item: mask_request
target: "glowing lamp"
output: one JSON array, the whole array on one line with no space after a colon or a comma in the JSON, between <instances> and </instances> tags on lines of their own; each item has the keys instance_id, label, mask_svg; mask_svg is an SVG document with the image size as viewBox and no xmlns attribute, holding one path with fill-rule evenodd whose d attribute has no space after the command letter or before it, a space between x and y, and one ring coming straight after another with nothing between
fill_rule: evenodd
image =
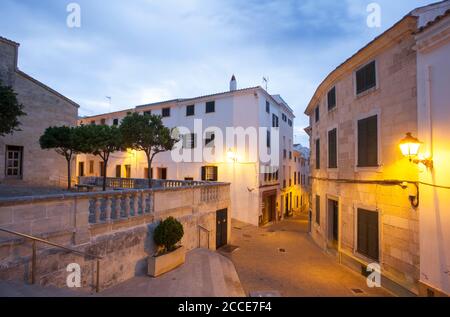
<instances>
[{"instance_id":1,"label":"glowing lamp","mask_svg":"<svg viewBox=\"0 0 450 317\"><path fill-rule=\"evenodd\" d=\"M411 161L413 157L417 157L421 143L417 138L413 137L411 133L407 133L406 137L400 141L400 148L402 153L405 157L409 157Z\"/></svg>"},{"instance_id":2,"label":"glowing lamp","mask_svg":"<svg viewBox=\"0 0 450 317\"><path fill-rule=\"evenodd\" d=\"M230 161L236 161L237 159L236 153L230 148L227 153L227 156Z\"/></svg>"},{"instance_id":3,"label":"glowing lamp","mask_svg":"<svg viewBox=\"0 0 450 317\"><path fill-rule=\"evenodd\" d=\"M410 162L417 164L421 163L425 165L426 167L431 168L433 167L433 160L430 158L422 158L419 152L420 146L423 144L417 138L413 137L411 133L407 133L405 138L401 140L399 145L401 151L404 156L409 158Z\"/></svg>"}]
</instances>

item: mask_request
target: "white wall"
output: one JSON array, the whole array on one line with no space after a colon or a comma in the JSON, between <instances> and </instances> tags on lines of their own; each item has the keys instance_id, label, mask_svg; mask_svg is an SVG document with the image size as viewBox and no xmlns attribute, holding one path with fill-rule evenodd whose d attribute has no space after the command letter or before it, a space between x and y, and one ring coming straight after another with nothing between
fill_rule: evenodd
<instances>
[{"instance_id":1,"label":"white wall","mask_svg":"<svg viewBox=\"0 0 450 317\"><path fill-rule=\"evenodd\" d=\"M418 53L418 91L419 139L424 142L423 151L432 154L434 161L434 167L431 171L422 167L420 179L423 182L438 185L450 186L450 61L450 19L449 19L418 36L419 42L437 35L432 46L421 47ZM420 280L424 283L450 295L450 233L450 190L424 185L420 185L421 198L420 207L420 267L421 273ZM447 39L435 40L445 33L447 34Z\"/></svg>"}]
</instances>

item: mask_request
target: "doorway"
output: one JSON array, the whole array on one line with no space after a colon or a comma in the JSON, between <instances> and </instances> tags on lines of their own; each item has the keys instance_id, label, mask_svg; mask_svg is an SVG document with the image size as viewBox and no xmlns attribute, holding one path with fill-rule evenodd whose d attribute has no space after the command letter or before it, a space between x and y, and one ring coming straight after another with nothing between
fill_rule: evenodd
<instances>
[{"instance_id":1,"label":"doorway","mask_svg":"<svg viewBox=\"0 0 450 317\"><path fill-rule=\"evenodd\" d=\"M332 199L328 199L328 239L330 243L333 248L337 249L338 245L339 237L339 205L337 200Z\"/></svg>"},{"instance_id":2,"label":"doorway","mask_svg":"<svg viewBox=\"0 0 450 317\"><path fill-rule=\"evenodd\" d=\"M223 209L216 212L216 249L218 249L226 245L227 245L228 235L228 213L227 209Z\"/></svg>"},{"instance_id":3,"label":"doorway","mask_svg":"<svg viewBox=\"0 0 450 317\"><path fill-rule=\"evenodd\" d=\"M84 177L85 176L85 172L84 167L85 167L84 162L79 162L79 169L78 167L79 175L80 177Z\"/></svg>"},{"instance_id":4,"label":"doorway","mask_svg":"<svg viewBox=\"0 0 450 317\"><path fill-rule=\"evenodd\" d=\"M267 224L275 221L276 217L276 190L275 192L265 193L263 195L263 209L262 216L260 222L260 226L263 226Z\"/></svg>"}]
</instances>

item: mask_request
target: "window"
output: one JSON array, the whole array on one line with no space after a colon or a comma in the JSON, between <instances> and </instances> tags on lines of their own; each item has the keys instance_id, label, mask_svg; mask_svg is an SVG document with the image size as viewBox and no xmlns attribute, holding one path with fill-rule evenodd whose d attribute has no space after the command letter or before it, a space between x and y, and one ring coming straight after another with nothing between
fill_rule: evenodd
<instances>
[{"instance_id":1,"label":"window","mask_svg":"<svg viewBox=\"0 0 450 317\"><path fill-rule=\"evenodd\" d=\"M283 158L286 159L287 157L287 151L285 148L283 151Z\"/></svg>"},{"instance_id":2,"label":"window","mask_svg":"<svg viewBox=\"0 0 450 317\"><path fill-rule=\"evenodd\" d=\"M214 113L215 111L215 101L210 101L212 102L207 102L206 105L206 111L204 112L209 113Z\"/></svg>"},{"instance_id":3,"label":"window","mask_svg":"<svg viewBox=\"0 0 450 317\"><path fill-rule=\"evenodd\" d=\"M113 124L114 126L118 126L119 124L119 119L115 118L117 119L113 119Z\"/></svg>"},{"instance_id":4,"label":"window","mask_svg":"<svg viewBox=\"0 0 450 317\"><path fill-rule=\"evenodd\" d=\"M214 132L206 132L205 143L205 147L212 147L214 146L215 134Z\"/></svg>"},{"instance_id":5,"label":"window","mask_svg":"<svg viewBox=\"0 0 450 317\"><path fill-rule=\"evenodd\" d=\"M337 168L337 129L333 129L328 132L328 168Z\"/></svg>"},{"instance_id":6,"label":"window","mask_svg":"<svg viewBox=\"0 0 450 317\"><path fill-rule=\"evenodd\" d=\"M103 162L99 162L99 167L100 173L99 173L101 177L104 177L105 175L104 166L104 162L102 161Z\"/></svg>"},{"instance_id":7,"label":"window","mask_svg":"<svg viewBox=\"0 0 450 317\"><path fill-rule=\"evenodd\" d=\"M321 208L320 203L320 196L318 195L316 195L316 222L319 226L320 225L321 211L320 206Z\"/></svg>"},{"instance_id":8,"label":"window","mask_svg":"<svg viewBox=\"0 0 450 317\"><path fill-rule=\"evenodd\" d=\"M170 117L171 113L171 109L169 108L163 108L162 111L162 117Z\"/></svg>"},{"instance_id":9,"label":"window","mask_svg":"<svg viewBox=\"0 0 450 317\"><path fill-rule=\"evenodd\" d=\"M267 141L267 147L270 148L271 146L271 132L269 131L267 131L267 138L266 143Z\"/></svg>"},{"instance_id":10,"label":"window","mask_svg":"<svg viewBox=\"0 0 450 317\"><path fill-rule=\"evenodd\" d=\"M369 258L374 260L379 261L379 234L378 213L376 212L362 209L358 209L357 220L357 252Z\"/></svg>"},{"instance_id":11,"label":"window","mask_svg":"<svg viewBox=\"0 0 450 317\"><path fill-rule=\"evenodd\" d=\"M78 176L83 177L85 176L85 163L83 162L79 162L78 167Z\"/></svg>"},{"instance_id":12,"label":"window","mask_svg":"<svg viewBox=\"0 0 450 317\"><path fill-rule=\"evenodd\" d=\"M116 165L116 171L115 175L116 173L116 178L121 178L121 165Z\"/></svg>"},{"instance_id":13,"label":"window","mask_svg":"<svg viewBox=\"0 0 450 317\"><path fill-rule=\"evenodd\" d=\"M106 119L101 119L100 124L102 125L106 125Z\"/></svg>"},{"instance_id":14,"label":"window","mask_svg":"<svg viewBox=\"0 0 450 317\"><path fill-rule=\"evenodd\" d=\"M374 61L359 69L356 73L356 94L360 94L374 87L376 87L376 65L375 61Z\"/></svg>"},{"instance_id":15,"label":"window","mask_svg":"<svg viewBox=\"0 0 450 317\"><path fill-rule=\"evenodd\" d=\"M294 173L294 185L297 185L297 173Z\"/></svg>"},{"instance_id":16,"label":"window","mask_svg":"<svg viewBox=\"0 0 450 317\"><path fill-rule=\"evenodd\" d=\"M6 166L5 173L7 178L21 178L22 176L23 154L23 147L19 146L7 146L6 149Z\"/></svg>"},{"instance_id":17,"label":"window","mask_svg":"<svg viewBox=\"0 0 450 317\"><path fill-rule=\"evenodd\" d=\"M96 121L94 120L93 120L89 123L92 125L96 125Z\"/></svg>"},{"instance_id":18,"label":"window","mask_svg":"<svg viewBox=\"0 0 450 317\"><path fill-rule=\"evenodd\" d=\"M131 178L131 165L125 165L125 178Z\"/></svg>"},{"instance_id":19,"label":"window","mask_svg":"<svg viewBox=\"0 0 450 317\"><path fill-rule=\"evenodd\" d=\"M279 120L278 115L277 117L274 113L272 116L272 127L277 128L279 127Z\"/></svg>"},{"instance_id":20,"label":"window","mask_svg":"<svg viewBox=\"0 0 450 317\"><path fill-rule=\"evenodd\" d=\"M269 101L266 101L266 112L269 113L270 113L270 105Z\"/></svg>"},{"instance_id":21,"label":"window","mask_svg":"<svg viewBox=\"0 0 450 317\"><path fill-rule=\"evenodd\" d=\"M148 168L144 168L144 178L148 179L149 178L148 173L149 169ZM153 168L151 168L150 171L150 179L153 179Z\"/></svg>"},{"instance_id":22,"label":"window","mask_svg":"<svg viewBox=\"0 0 450 317\"><path fill-rule=\"evenodd\" d=\"M89 162L89 174L92 175L94 174L94 162L95 161L91 160Z\"/></svg>"},{"instance_id":23,"label":"window","mask_svg":"<svg viewBox=\"0 0 450 317\"><path fill-rule=\"evenodd\" d=\"M182 140L183 138L183 148L188 149L192 149L196 148L196 134L192 133L190 134L183 135Z\"/></svg>"},{"instance_id":24,"label":"window","mask_svg":"<svg viewBox=\"0 0 450 317\"><path fill-rule=\"evenodd\" d=\"M218 167L216 166L203 166L201 172L202 175L201 176L202 181L218 181Z\"/></svg>"},{"instance_id":25,"label":"window","mask_svg":"<svg viewBox=\"0 0 450 317\"><path fill-rule=\"evenodd\" d=\"M336 106L336 87L333 87L328 93L327 97L328 105L328 109L329 111L335 108Z\"/></svg>"},{"instance_id":26,"label":"window","mask_svg":"<svg viewBox=\"0 0 450 317\"><path fill-rule=\"evenodd\" d=\"M287 117L283 112L282 117L282 119L285 123L287 121Z\"/></svg>"},{"instance_id":27,"label":"window","mask_svg":"<svg viewBox=\"0 0 450 317\"><path fill-rule=\"evenodd\" d=\"M289 151L289 160L292 160L292 153L293 152Z\"/></svg>"},{"instance_id":28,"label":"window","mask_svg":"<svg viewBox=\"0 0 450 317\"><path fill-rule=\"evenodd\" d=\"M163 180L167 180L167 168L158 168L158 171L159 179Z\"/></svg>"},{"instance_id":29,"label":"window","mask_svg":"<svg viewBox=\"0 0 450 317\"><path fill-rule=\"evenodd\" d=\"M378 130L377 115L364 119L358 121L358 167L378 167Z\"/></svg>"},{"instance_id":30,"label":"window","mask_svg":"<svg viewBox=\"0 0 450 317\"><path fill-rule=\"evenodd\" d=\"M288 119L288 126L291 127L293 126L293 121L290 119Z\"/></svg>"},{"instance_id":31,"label":"window","mask_svg":"<svg viewBox=\"0 0 450 317\"><path fill-rule=\"evenodd\" d=\"M187 181L192 181L195 179L191 177L185 177L184 180Z\"/></svg>"},{"instance_id":32,"label":"window","mask_svg":"<svg viewBox=\"0 0 450 317\"><path fill-rule=\"evenodd\" d=\"M190 105L186 106L186 116L194 116L195 114L195 105Z\"/></svg>"},{"instance_id":33,"label":"window","mask_svg":"<svg viewBox=\"0 0 450 317\"><path fill-rule=\"evenodd\" d=\"M320 139L317 139L316 142L316 169L320 169Z\"/></svg>"},{"instance_id":34,"label":"window","mask_svg":"<svg viewBox=\"0 0 450 317\"><path fill-rule=\"evenodd\" d=\"M144 115L146 115L150 116L152 113L152 111L150 110L146 111L144 111Z\"/></svg>"},{"instance_id":35,"label":"window","mask_svg":"<svg viewBox=\"0 0 450 317\"><path fill-rule=\"evenodd\" d=\"M316 123L319 122L320 118L320 109L319 104L315 109L315 121Z\"/></svg>"}]
</instances>

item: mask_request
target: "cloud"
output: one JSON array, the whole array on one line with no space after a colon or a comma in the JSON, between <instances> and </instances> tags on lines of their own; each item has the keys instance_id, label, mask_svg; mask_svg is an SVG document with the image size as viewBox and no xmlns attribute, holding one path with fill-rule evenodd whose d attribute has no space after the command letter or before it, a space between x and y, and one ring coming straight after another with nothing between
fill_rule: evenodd
<instances>
[{"instance_id":1,"label":"cloud","mask_svg":"<svg viewBox=\"0 0 450 317\"><path fill-rule=\"evenodd\" d=\"M295 130L303 144L308 144L303 129L309 123L303 112L317 86L331 70L413 8L433 1L419 0L377 1L382 7L382 29L369 29L366 25L366 5L373 1L359 0L334 1L330 0L246 0L211 1L207 0L138 0L125 2L120 0L100 1L78 0L82 10L82 28L69 30L66 25L66 1L54 0L2 0L1 35L21 43L19 63L21 69L81 104L80 115L89 115L128 108L145 103L174 98L186 98L227 90L229 79L233 73L237 76L239 88L260 85L263 76L270 77L269 93L280 93L296 113ZM105 96L112 96L112 106L106 101Z\"/></svg>"}]
</instances>

